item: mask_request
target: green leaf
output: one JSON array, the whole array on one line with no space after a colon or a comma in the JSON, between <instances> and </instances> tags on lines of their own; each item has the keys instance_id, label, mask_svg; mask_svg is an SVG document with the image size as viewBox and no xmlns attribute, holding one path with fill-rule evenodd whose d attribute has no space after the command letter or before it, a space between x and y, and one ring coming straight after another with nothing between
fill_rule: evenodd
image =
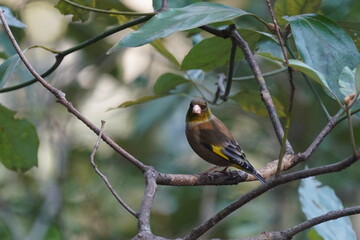
<instances>
[{"instance_id":1,"label":"green leaf","mask_svg":"<svg viewBox=\"0 0 360 240\"><path fill-rule=\"evenodd\" d=\"M152 42L151 41L151 45L162 55L172 63L178 67L180 67L180 65L179 63L172 53L169 52L165 46L163 41L162 39L158 39ZM114 17L118 20L119 24L123 24L133 19L133 18L127 16L119 15L114 15ZM137 30L140 28L136 25L135 25L131 27L133 30Z\"/></svg>"},{"instance_id":2,"label":"green leaf","mask_svg":"<svg viewBox=\"0 0 360 240\"><path fill-rule=\"evenodd\" d=\"M4 61L0 66L0 89L2 88L7 81L9 77L15 70L20 61L20 58L17 53Z\"/></svg>"},{"instance_id":3,"label":"green leaf","mask_svg":"<svg viewBox=\"0 0 360 240\"><path fill-rule=\"evenodd\" d=\"M339 81L340 91L343 95L345 97L356 93L355 74L355 69L353 72L350 68L346 67L345 67L339 77Z\"/></svg>"},{"instance_id":4,"label":"green leaf","mask_svg":"<svg viewBox=\"0 0 360 240\"><path fill-rule=\"evenodd\" d=\"M36 129L28 120L24 119L19 119L15 118L15 112L8 109L1 105L0 106L0 162L7 168L15 171L16 170L25 171L29 169L34 166L37 166L37 153L39 144L39 140L37 134Z\"/></svg>"},{"instance_id":5,"label":"green leaf","mask_svg":"<svg viewBox=\"0 0 360 240\"><path fill-rule=\"evenodd\" d=\"M289 59L289 66L303 73L307 76L321 85L327 89L330 89L326 80L323 74L320 72L312 68L303 62L298 60L293 59Z\"/></svg>"},{"instance_id":6,"label":"green leaf","mask_svg":"<svg viewBox=\"0 0 360 240\"><path fill-rule=\"evenodd\" d=\"M192 82L179 75L171 73L165 73L158 78L154 86L153 90L156 95L161 95L168 94L168 93L179 85L185 83L190 83Z\"/></svg>"},{"instance_id":7,"label":"green leaf","mask_svg":"<svg viewBox=\"0 0 360 240\"><path fill-rule=\"evenodd\" d=\"M150 95L146 96L143 96L139 98L136 100L131 101L127 101L122 103L118 106L115 108L110 109L110 110L118 108L124 108L135 105L144 103L150 101L166 96L167 95Z\"/></svg>"},{"instance_id":8,"label":"green leaf","mask_svg":"<svg viewBox=\"0 0 360 240\"><path fill-rule=\"evenodd\" d=\"M26 26L26 25L15 17L13 15L10 9L6 7L2 6L0 6L0 11L3 10L3 13L5 17L6 21L9 26L11 26L19 28L25 28ZM0 23L1 24L2 24L1 20Z\"/></svg>"},{"instance_id":9,"label":"green leaf","mask_svg":"<svg viewBox=\"0 0 360 240\"><path fill-rule=\"evenodd\" d=\"M217 37L211 37L203 40L192 48L189 52L185 57L181 65L181 70L200 69L205 71L209 71L217 67L221 67L229 62L232 44L230 39L224 39ZM256 31L245 29L239 30L239 32L246 42L249 44L250 48L254 48L255 44L259 39L261 37L261 33ZM237 48L236 60L243 58L243 53Z\"/></svg>"},{"instance_id":10,"label":"green leaf","mask_svg":"<svg viewBox=\"0 0 360 240\"><path fill-rule=\"evenodd\" d=\"M281 49L279 45L275 39L271 36L263 34L259 40L256 44L256 54L267 58L281 62L284 62L284 57Z\"/></svg>"},{"instance_id":11,"label":"green leaf","mask_svg":"<svg viewBox=\"0 0 360 240\"><path fill-rule=\"evenodd\" d=\"M285 16L291 16L308 13L316 13L319 11L322 0L295 0L297 1L291 0L277 0L275 3L274 12L275 10L275 15L280 25L286 25L287 22L281 17Z\"/></svg>"},{"instance_id":12,"label":"green leaf","mask_svg":"<svg viewBox=\"0 0 360 240\"><path fill-rule=\"evenodd\" d=\"M300 196L300 201L302 209L308 220L309 219L328 213L330 211L338 210L343 208L343 205L341 201L336 195L333 189L327 186L323 185L313 177L309 177L301 180L301 184L298 191ZM322 223L314 227L318 234L325 240L340 240L338 239L354 240L356 239L356 235L351 225L350 217L343 217L338 219Z\"/></svg>"},{"instance_id":13,"label":"green leaf","mask_svg":"<svg viewBox=\"0 0 360 240\"><path fill-rule=\"evenodd\" d=\"M230 97L230 98L238 103L244 111L250 112L262 117L268 116L268 113L266 108L264 104L259 95L259 92L254 90L249 90L251 91L244 91L240 92L235 95ZM273 97L273 101L278 113L279 117L285 117L286 115L284 106L282 104L277 98Z\"/></svg>"},{"instance_id":14,"label":"green leaf","mask_svg":"<svg viewBox=\"0 0 360 240\"><path fill-rule=\"evenodd\" d=\"M290 24L297 49L303 61L312 68L322 73L330 89L334 92L337 97L341 97L341 94L339 90L338 79L344 67L348 66L351 69L355 68L360 62L360 55L354 43L345 31L329 19L323 16L314 14L306 14L290 17L286 17Z\"/></svg>"},{"instance_id":15,"label":"green leaf","mask_svg":"<svg viewBox=\"0 0 360 240\"><path fill-rule=\"evenodd\" d=\"M165 37L175 32L187 30L191 29L211 23L224 21L236 18L243 15L249 15L249 13L239 9L216 3L204 2L198 2L200 3L195 3L182 8L172 8L158 14L152 18L139 29L139 30L129 34L108 51L111 52L123 47L135 47L144 45L157 39Z\"/></svg>"},{"instance_id":16,"label":"green leaf","mask_svg":"<svg viewBox=\"0 0 360 240\"><path fill-rule=\"evenodd\" d=\"M164 45L162 39L158 39L152 42L151 41L151 45L162 55L172 63L176 66L179 67L180 67L180 63L177 60L172 53L170 53Z\"/></svg>"},{"instance_id":17,"label":"green leaf","mask_svg":"<svg viewBox=\"0 0 360 240\"><path fill-rule=\"evenodd\" d=\"M89 11L71 5L67 3L60 0L59 1L55 6L63 15L73 15L72 20L73 22L78 21L84 22L88 20L89 16ZM70 0L73 2L84 6L89 7L95 8L95 0Z\"/></svg>"}]
</instances>

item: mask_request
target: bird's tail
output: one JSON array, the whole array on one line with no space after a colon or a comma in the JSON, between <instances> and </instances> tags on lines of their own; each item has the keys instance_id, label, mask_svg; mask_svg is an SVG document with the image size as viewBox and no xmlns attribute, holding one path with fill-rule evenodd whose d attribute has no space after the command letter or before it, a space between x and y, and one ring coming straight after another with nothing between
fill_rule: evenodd
<instances>
[{"instance_id":1,"label":"bird's tail","mask_svg":"<svg viewBox=\"0 0 360 240\"><path fill-rule=\"evenodd\" d=\"M266 184L267 182L260 174L255 171L254 173L250 173L259 180L262 184Z\"/></svg>"}]
</instances>

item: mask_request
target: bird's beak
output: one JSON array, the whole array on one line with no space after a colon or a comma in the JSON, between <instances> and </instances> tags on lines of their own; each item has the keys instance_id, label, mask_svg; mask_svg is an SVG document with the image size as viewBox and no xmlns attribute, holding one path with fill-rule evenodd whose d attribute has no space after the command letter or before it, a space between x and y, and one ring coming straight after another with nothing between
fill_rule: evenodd
<instances>
[{"instance_id":1,"label":"bird's beak","mask_svg":"<svg viewBox=\"0 0 360 240\"><path fill-rule=\"evenodd\" d=\"M194 105L192 109L192 113L200 115L198 114L201 114L201 107L198 105Z\"/></svg>"}]
</instances>

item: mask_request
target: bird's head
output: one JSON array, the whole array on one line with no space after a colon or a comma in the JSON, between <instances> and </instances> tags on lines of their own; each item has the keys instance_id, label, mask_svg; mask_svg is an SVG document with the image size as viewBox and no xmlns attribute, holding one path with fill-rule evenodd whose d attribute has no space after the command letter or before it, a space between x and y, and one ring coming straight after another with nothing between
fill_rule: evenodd
<instances>
[{"instance_id":1,"label":"bird's head","mask_svg":"<svg viewBox=\"0 0 360 240\"><path fill-rule=\"evenodd\" d=\"M204 121L210 119L211 115L211 112L206 101L201 99L195 99L190 102L189 108L187 112L186 121L189 122L193 122Z\"/></svg>"}]
</instances>

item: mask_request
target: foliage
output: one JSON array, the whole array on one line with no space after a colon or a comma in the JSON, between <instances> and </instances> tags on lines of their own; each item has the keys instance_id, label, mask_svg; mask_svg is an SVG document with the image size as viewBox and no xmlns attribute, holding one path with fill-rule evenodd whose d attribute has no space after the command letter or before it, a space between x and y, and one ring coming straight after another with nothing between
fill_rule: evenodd
<instances>
[{"instance_id":1,"label":"foliage","mask_svg":"<svg viewBox=\"0 0 360 240\"><path fill-rule=\"evenodd\" d=\"M49 7L58 9L57 18L46 19L35 24L46 32L55 26L52 20L57 19L66 27L58 29L58 37L50 41L34 38L29 30L38 16L30 15L34 8L46 12L50 4L43 0L16 4L12 0L4 3L5 17L21 47L32 64L50 84L61 90L76 109L96 125L106 119L105 132L125 150L145 165L152 166L161 173L195 174L209 168L208 164L200 161L188 147L184 134L184 120L189 101L195 97L203 97L213 104L212 111L229 126L249 158L258 170L280 156L281 146L285 146L274 125L274 118L278 118L292 145L293 153L287 150L286 154L295 157L308 156L292 165L284 158L284 170L288 162L296 175L303 167L302 160L311 168L326 166L355 155L360 137L359 132L360 88L359 19L360 4L355 0L339 0L305 1L277 0L274 5L274 13L280 26L281 44L265 1L229 1L227 6L221 1L201 1L197 0L175 1L146 1L154 9L136 9L133 1L60 0ZM29 78L5 33L0 30L0 189L0 239L130 239L138 233L137 219L119 205L93 169L88 160L96 140L94 133L82 125L72 111L68 112L34 79ZM155 234L169 238L184 237L200 223L204 223L218 212L225 218L201 238L243 238L278 229L288 229L304 220L302 209L307 219L348 206L359 206L359 197L357 165L353 164L344 171L336 173L327 172L319 178L329 186L320 187L320 182L311 178L302 179L298 192L296 181L286 183L286 188L277 187L234 211L227 217L223 208L240 201L248 195L262 194L255 183L241 183L236 186L220 186L166 187L159 184L151 210L151 228ZM124 201L137 211L143 202L144 176L131 162L126 154L119 154L101 143L95 157L96 165L107 177ZM330 221L298 234L294 239L332 239L327 235L333 227ZM338 232L354 236L360 229L347 218L339 218ZM259 76L250 63L251 58L234 38L237 33L246 42L262 72ZM275 168L267 167L263 173L275 176ZM291 97L291 82L295 83L295 98ZM159 9L164 2L168 4L168 9ZM264 94L264 86L269 88L269 95ZM291 78L287 71L289 66L293 70ZM286 49L287 57L282 52L281 45ZM315 209L323 210L313 216ZM335 207L326 207L331 203L336 203ZM276 112L268 109L273 105ZM261 85L263 75L266 81ZM284 172L284 179L290 175Z\"/></svg>"}]
</instances>

